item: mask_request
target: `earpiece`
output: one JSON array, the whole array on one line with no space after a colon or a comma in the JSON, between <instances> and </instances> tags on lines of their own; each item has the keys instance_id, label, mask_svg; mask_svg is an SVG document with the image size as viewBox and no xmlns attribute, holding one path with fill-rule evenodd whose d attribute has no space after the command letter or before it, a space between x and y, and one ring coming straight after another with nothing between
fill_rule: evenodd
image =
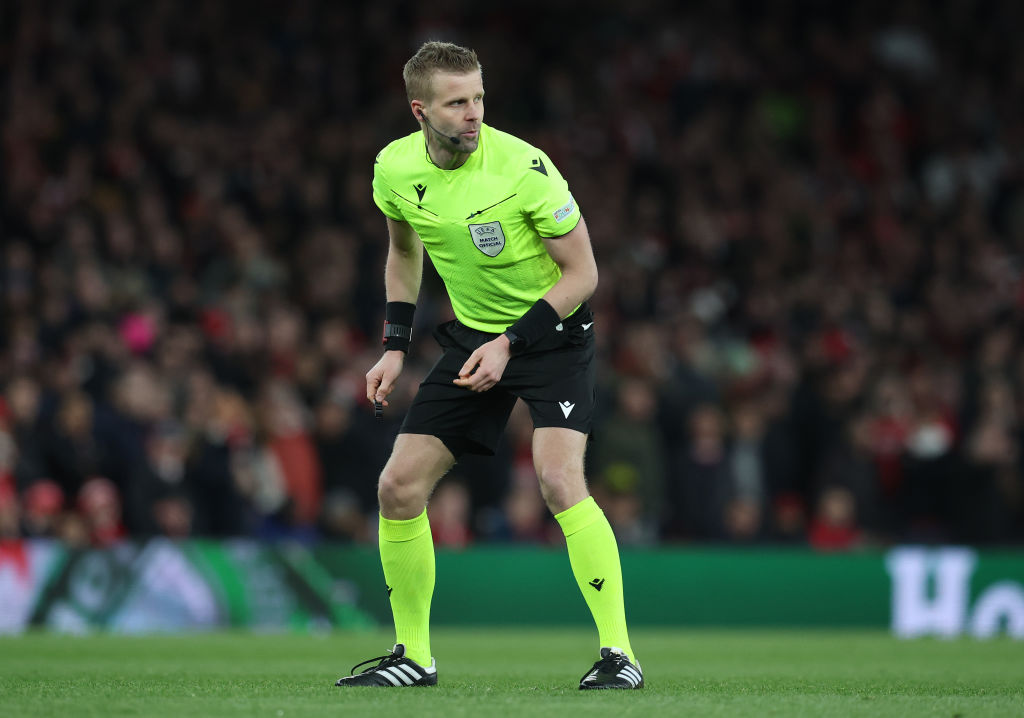
<instances>
[{"instance_id":1,"label":"earpiece","mask_svg":"<svg viewBox=\"0 0 1024 718\"><path fill-rule=\"evenodd\" d=\"M421 109L418 113L419 118L433 131L440 136L445 138L456 145L460 144L461 140L458 136L448 136L443 134L434 127L426 117L424 112Z\"/></svg>"}]
</instances>

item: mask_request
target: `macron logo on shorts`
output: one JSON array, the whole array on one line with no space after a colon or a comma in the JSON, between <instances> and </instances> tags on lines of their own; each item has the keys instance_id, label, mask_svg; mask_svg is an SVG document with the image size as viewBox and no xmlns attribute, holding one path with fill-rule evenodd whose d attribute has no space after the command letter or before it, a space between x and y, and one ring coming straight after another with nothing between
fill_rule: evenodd
<instances>
[{"instance_id":1,"label":"macron logo on shorts","mask_svg":"<svg viewBox=\"0 0 1024 718\"><path fill-rule=\"evenodd\" d=\"M568 401L560 402L559 401L559 405L563 413L565 418L569 418L568 417L574 408L575 404Z\"/></svg>"}]
</instances>

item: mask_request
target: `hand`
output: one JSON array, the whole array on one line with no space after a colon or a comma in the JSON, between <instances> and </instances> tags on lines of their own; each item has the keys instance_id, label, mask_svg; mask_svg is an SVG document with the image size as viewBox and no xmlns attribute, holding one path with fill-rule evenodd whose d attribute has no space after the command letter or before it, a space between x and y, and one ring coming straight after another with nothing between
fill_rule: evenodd
<instances>
[{"instance_id":1,"label":"hand","mask_svg":"<svg viewBox=\"0 0 1024 718\"><path fill-rule=\"evenodd\" d=\"M393 391L395 383L403 368L404 364L405 353L400 350L385 351L381 359L366 373L366 397L371 404L375 401L381 402L385 406L389 406L386 397Z\"/></svg>"},{"instance_id":2,"label":"hand","mask_svg":"<svg viewBox=\"0 0 1024 718\"><path fill-rule=\"evenodd\" d=\"M486 391L491 388L499 381L510 358L510 343L508 337L503 334L495 339L482 345L473 352L463 366L459 373L459 378L453 381L457 385L478 392Z\"/></svg>"}]
</instances>

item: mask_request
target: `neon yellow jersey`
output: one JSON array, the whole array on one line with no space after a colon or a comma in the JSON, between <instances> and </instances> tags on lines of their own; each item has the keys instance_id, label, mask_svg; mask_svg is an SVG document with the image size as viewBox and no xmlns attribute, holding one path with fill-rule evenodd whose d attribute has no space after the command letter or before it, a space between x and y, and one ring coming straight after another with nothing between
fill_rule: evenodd
<instances>
[{"instance_id":1,"label":"neon yellow jersey","mask_svg":"<svg viewBox=\"0 0 1024 718\"><path fill-rule=\"evenodd\" d=\"M541 238L561 237L576 227L582 215L565 181L544 152L511 135L485 125L481 127L478 147L461 167L451 170L439 169L428 157L423 134L419 131L391 143L380 152L374 165L373 199L382 212L392 220L408 222L418 235L448 290L454 313L461 323L477 330L498 333L505 331L557 282L562 273L547 252Z\"/></svg>"}]
</instances>

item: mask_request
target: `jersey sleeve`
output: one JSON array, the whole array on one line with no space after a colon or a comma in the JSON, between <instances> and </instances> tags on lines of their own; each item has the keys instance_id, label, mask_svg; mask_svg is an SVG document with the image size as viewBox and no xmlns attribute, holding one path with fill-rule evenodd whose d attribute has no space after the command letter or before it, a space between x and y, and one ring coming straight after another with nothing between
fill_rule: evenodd
<instances>
[{"instance_id":1,"label":"jersey sleeve","mask_svg":"<svg viewBox=\"0 0 1024 718\"><path fill-rule=\"evenodd\" d=\"M568 184L548 157L539 150L534 150L533 154L526 160L522 169L524 174L520 184L521 208L541 237L550 238L563 236L576 227L581 217L580 210L569 190Z\"/></svg>"},{"instance_id":2,"label":"jersey sleeve","mask_svg":"<svg viewBox=\"0 0 1024 718\"><path fill-rule=\"evenodd\" d=\"M388 183L385 170L379 154L373 166L372 194L375 203L385 216L396 221L405 221L403 216L394 200L394 195Z\"/></svg>"}]
</instances>

